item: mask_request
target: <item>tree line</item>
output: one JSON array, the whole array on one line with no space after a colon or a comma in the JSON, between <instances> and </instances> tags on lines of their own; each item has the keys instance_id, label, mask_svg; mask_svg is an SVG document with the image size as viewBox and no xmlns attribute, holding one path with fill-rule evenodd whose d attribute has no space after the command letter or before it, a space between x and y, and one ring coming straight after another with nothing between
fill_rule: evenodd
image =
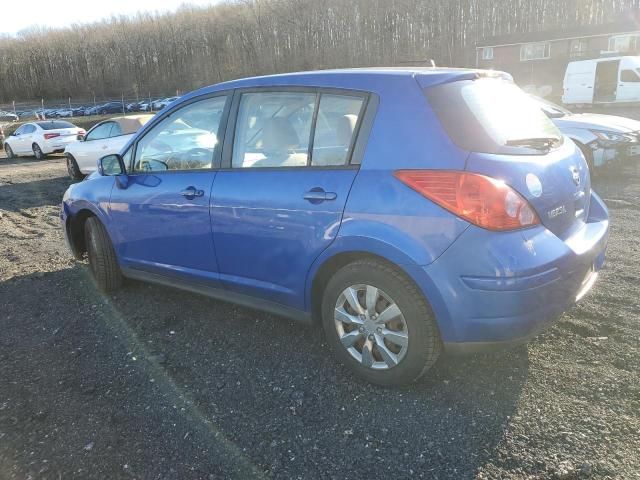
<instances>
[{"instance_id":1,"label":"tree line","mask_svg":"<svg viewBox=\"0 0 640 480\"><path fill-rule=\"evenodd\" d=\"M15 100L93 97L146 96L150 92L187 91L201 86L239 77L311 69L368 66L418 64L432 58L438 65L471 66L475 64L475 44L479 39L500 34L606 22L639 6L640 0L236 0L204 8L185 6L170 14L139 14L134 17L115 17L102 22L54 30L40 29L23 32L16 36L0 38L0 104Z\"/></svg>"}]
</instances>

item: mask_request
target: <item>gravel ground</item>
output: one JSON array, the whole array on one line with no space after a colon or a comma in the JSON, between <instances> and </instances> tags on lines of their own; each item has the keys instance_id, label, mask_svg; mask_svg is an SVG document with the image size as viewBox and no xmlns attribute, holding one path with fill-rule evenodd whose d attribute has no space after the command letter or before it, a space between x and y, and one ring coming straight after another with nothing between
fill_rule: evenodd
<instances>
[{"instance_id":1,"label":"gravel ground","mask_svg":"<svg viewBox=\"0 0 640 480\"><path fill-rule=\"evenodd\" d=\"M266 314L171 289L132 282L114 296L102 296L93 287L84 264L70 260L58 224L58 204L68 183L62 158L41 161L0 159L0 479L138 478L143 479L294 478L315 479L358 478L496 478L640 478L640 317L639 258L640 169L634 167L598 181L596 187L611 208L612 232L607 263L593 292L551 329L526 347L494 355L442 359L427 378L410 388L386 390L360 382L334 362L319 332Z\"/></svg>"}]
</instances>

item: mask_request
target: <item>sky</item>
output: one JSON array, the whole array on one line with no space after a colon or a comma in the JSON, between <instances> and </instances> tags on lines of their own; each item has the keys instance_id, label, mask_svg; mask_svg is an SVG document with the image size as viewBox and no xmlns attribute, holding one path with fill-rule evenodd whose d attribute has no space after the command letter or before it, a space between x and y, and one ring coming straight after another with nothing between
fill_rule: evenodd
<instances>
[{"instance_id":1,"label":"sky","mask_svg":"<svg viewBox=\"0 0 640 480\"><path fill-rule=\"evenodd\" d=\"M173 11L185 3L195 5L208 5L217 3L221 0L65 0L61 1L43 0L32 0L25 2L11 0L8 7L2 7L0 29L0 34L13 34L33 26L42 26L54 28L61 28L80 23L89 23L116 15L132 15L140 11L160 12Z\"/></svg>"}]
</instances>

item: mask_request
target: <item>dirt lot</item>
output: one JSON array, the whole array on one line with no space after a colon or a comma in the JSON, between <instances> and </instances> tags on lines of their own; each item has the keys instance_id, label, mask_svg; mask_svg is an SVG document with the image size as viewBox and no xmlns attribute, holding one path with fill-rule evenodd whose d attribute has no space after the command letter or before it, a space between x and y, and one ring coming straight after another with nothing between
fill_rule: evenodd
<instances>
[{"instance_id":1,"label":"dirt lot","mask_svg":"<svg viewBox=\"0 0 640 480\"><path fill-rule=\"evenodd\" d=\"M0 479L136 478L141 479L293 478L315 479L438 478L604 478L619 479L640 478L640 244L640 169L635 167L598 181L596 187L611 208L612 232L607 262L594 291L555 326L528 346L512 352L458 359L444 358L424 381L407 389L386 390L364 384L335 364L319 333L265 314L170 289L130 281L118 295L106 297L94 290L84 264L70 260L58 224L58 205L68 182L61 157L44 161L0 159Z\"/></svg>"}]
</instances>

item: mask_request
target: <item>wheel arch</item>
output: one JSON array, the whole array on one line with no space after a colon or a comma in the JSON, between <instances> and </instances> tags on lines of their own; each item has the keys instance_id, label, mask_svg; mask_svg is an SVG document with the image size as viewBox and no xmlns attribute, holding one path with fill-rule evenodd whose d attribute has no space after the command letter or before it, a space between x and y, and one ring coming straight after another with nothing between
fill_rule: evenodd
<instances>
[{"instance_id":1,"label":"wheel arch","mask_svg":"<svg viewBox=\"0 0 640 480\"><path fill-rule=\"evenodd\" d=\"M317 259L311 269L306 282L305 303L314 323L320 322L321 314L322 295L329 279L339 270L345 266L357 260L368 259L374 260L387 265L400 271L415 284L419 291L424 292L412 273L415 268L407 268L407 262L412 263L404 253L399 251L385 254L379 251L374 251L370 249L355 249L333 250L325 253ZM429 299L425 297L429 304Z\"/></svg>"}]
</instances>

